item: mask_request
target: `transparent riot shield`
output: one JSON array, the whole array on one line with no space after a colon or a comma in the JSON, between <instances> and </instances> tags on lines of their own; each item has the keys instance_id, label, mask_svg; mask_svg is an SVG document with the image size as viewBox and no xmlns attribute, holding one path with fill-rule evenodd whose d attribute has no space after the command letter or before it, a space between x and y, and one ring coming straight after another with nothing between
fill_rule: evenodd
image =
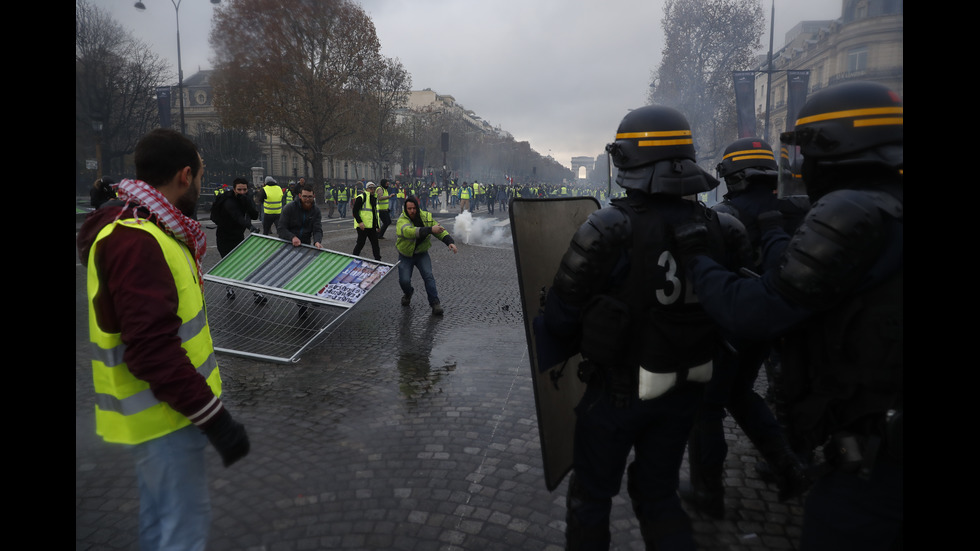
<instances>
[{"instance_id":1,"label":"transparent riot shield","mask_svg":"<svg viewBox=\"0 0 980 551\"><path fill-rule=\"evenodd\" d=\"M575 420L574 410L585 390L585 384L578 379L577 372L581 356L577 354L564 358L543 354L542 350L553 350L560 347L542 345L541 340L551 338L543 329L540 317L542 298L551 286L561 260L575 232L600 205L596 199L589 197L547 199L511 199L509 211L533 381L546 487L552 492L572 468L572 449Z\"/></svg>"},{"instance_id":2,"label":"transparent riot shield","mask_svg":"<svg viewBox=\"0 0 980 551\"><path fill-rule=\"evenodd\" d=\"M782 143L780 149L778 191L779 198L788 198L798 196L806 196L807 192L802 177L800 169L802 165L803 156L798 146Z\"/></svg>"}]
</instances>

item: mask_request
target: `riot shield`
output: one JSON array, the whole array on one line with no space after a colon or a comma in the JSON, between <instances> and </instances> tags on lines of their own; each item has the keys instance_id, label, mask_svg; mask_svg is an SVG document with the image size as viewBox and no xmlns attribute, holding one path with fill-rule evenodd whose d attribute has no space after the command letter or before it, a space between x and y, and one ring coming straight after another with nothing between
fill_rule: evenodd
<instances>
[{"instance_id":1,"label":"riot shield","mask_svg":"<svg viewBox=\"0 0 980 551\"><path fill-rule=\"evenodd\" d=\"M540 317L543 294L550 288L563 256L575 232L600 205L592 196L548 199L512 199L510 203L510 218L534 390L546 486L552 492L572 468L572 449L575 421L574 410L585 390L585 384L578 379L577 372L581 356L577 354L568 357L554 352L567 347L568 343L545 342L552 339L543 328Z\"/></svg>"}]
</instances>

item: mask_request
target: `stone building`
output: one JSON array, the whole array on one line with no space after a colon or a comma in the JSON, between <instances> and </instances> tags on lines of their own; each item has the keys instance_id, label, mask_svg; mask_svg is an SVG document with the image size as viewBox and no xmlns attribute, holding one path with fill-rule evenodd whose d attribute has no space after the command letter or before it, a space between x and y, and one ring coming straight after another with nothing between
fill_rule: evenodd
<instances>
[{"instance_id":1,"label":"stone building","mask_svg":"<svg viewBox=\"0 0 980 551\"><path fill-rule=\"evenodd\" d=\"M838 83L855 80L867 80L882 83L903 96L903 0L841 0L841 15L838 19L822 21L802 21L787 32L783 48L773 52L773 67L769 113L769 130L767 140L774 144L778 142L778 134L796 121L787 121L787 70L809 70L808 94ZM765 118L768 62L763 58L755 70L763 76L757 77L755 83L756 114ZM760 135L765 125L759 124Z\"/></svg>"}]
</instances>

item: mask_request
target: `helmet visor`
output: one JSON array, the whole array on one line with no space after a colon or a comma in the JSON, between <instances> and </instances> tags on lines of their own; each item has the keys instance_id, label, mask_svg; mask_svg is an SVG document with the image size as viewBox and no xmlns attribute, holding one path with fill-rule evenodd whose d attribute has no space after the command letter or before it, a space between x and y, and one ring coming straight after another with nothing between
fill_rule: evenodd
<instances>
[{"instance_id":1,"label":"helmet visor","mask_svg":"<svg viewBox=\"0 0 980 551\"><path fill-rule=\"evenodd\" d=\"M786 198L794 196L804 196L808 194L801 175L801 171L803 156L798 145L788 144L784 141L780 149L779 170L779 174L777 188L779 198ZM788 134L792 135L794 132L787 132L782 134L784 136Z\"/></svg>"}]
</instances>

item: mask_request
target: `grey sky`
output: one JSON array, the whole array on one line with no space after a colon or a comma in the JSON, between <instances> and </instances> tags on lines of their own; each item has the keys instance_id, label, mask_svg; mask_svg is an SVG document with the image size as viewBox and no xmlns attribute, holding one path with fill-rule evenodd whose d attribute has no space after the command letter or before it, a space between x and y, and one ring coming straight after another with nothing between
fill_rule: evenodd
<instances>
[{"instance_id":1,"label":"grey sky","mask_svg":"<svg viewBox=\"0 0 980 551\"><path fill-rule=\"evenodd\" d=\"M517 141L529 141L533 149L569 167L573 156L595 156L601 153L628 109L644 105L652 71L658 66L662 47L662 0L359 0L375 25L384 56L398 58L412 76L413 89L430 88L438 93L452 95L458 102L492 124L512 133ZM177 74L176 11L170 0L143 0L147 10L134 9L135 0L89 0L108 11L117 21L171 62ZM185 79L200 69L211 69L208 39L213 8L208 0L179 0L181 58ZM839 18L842 0L775 0L775 49L781 47L785 33L800 21ZM771 0L762 0L768 26ZM768 49L768 33L763 38L763 47Z\"/></svg>"}]
</instances>

